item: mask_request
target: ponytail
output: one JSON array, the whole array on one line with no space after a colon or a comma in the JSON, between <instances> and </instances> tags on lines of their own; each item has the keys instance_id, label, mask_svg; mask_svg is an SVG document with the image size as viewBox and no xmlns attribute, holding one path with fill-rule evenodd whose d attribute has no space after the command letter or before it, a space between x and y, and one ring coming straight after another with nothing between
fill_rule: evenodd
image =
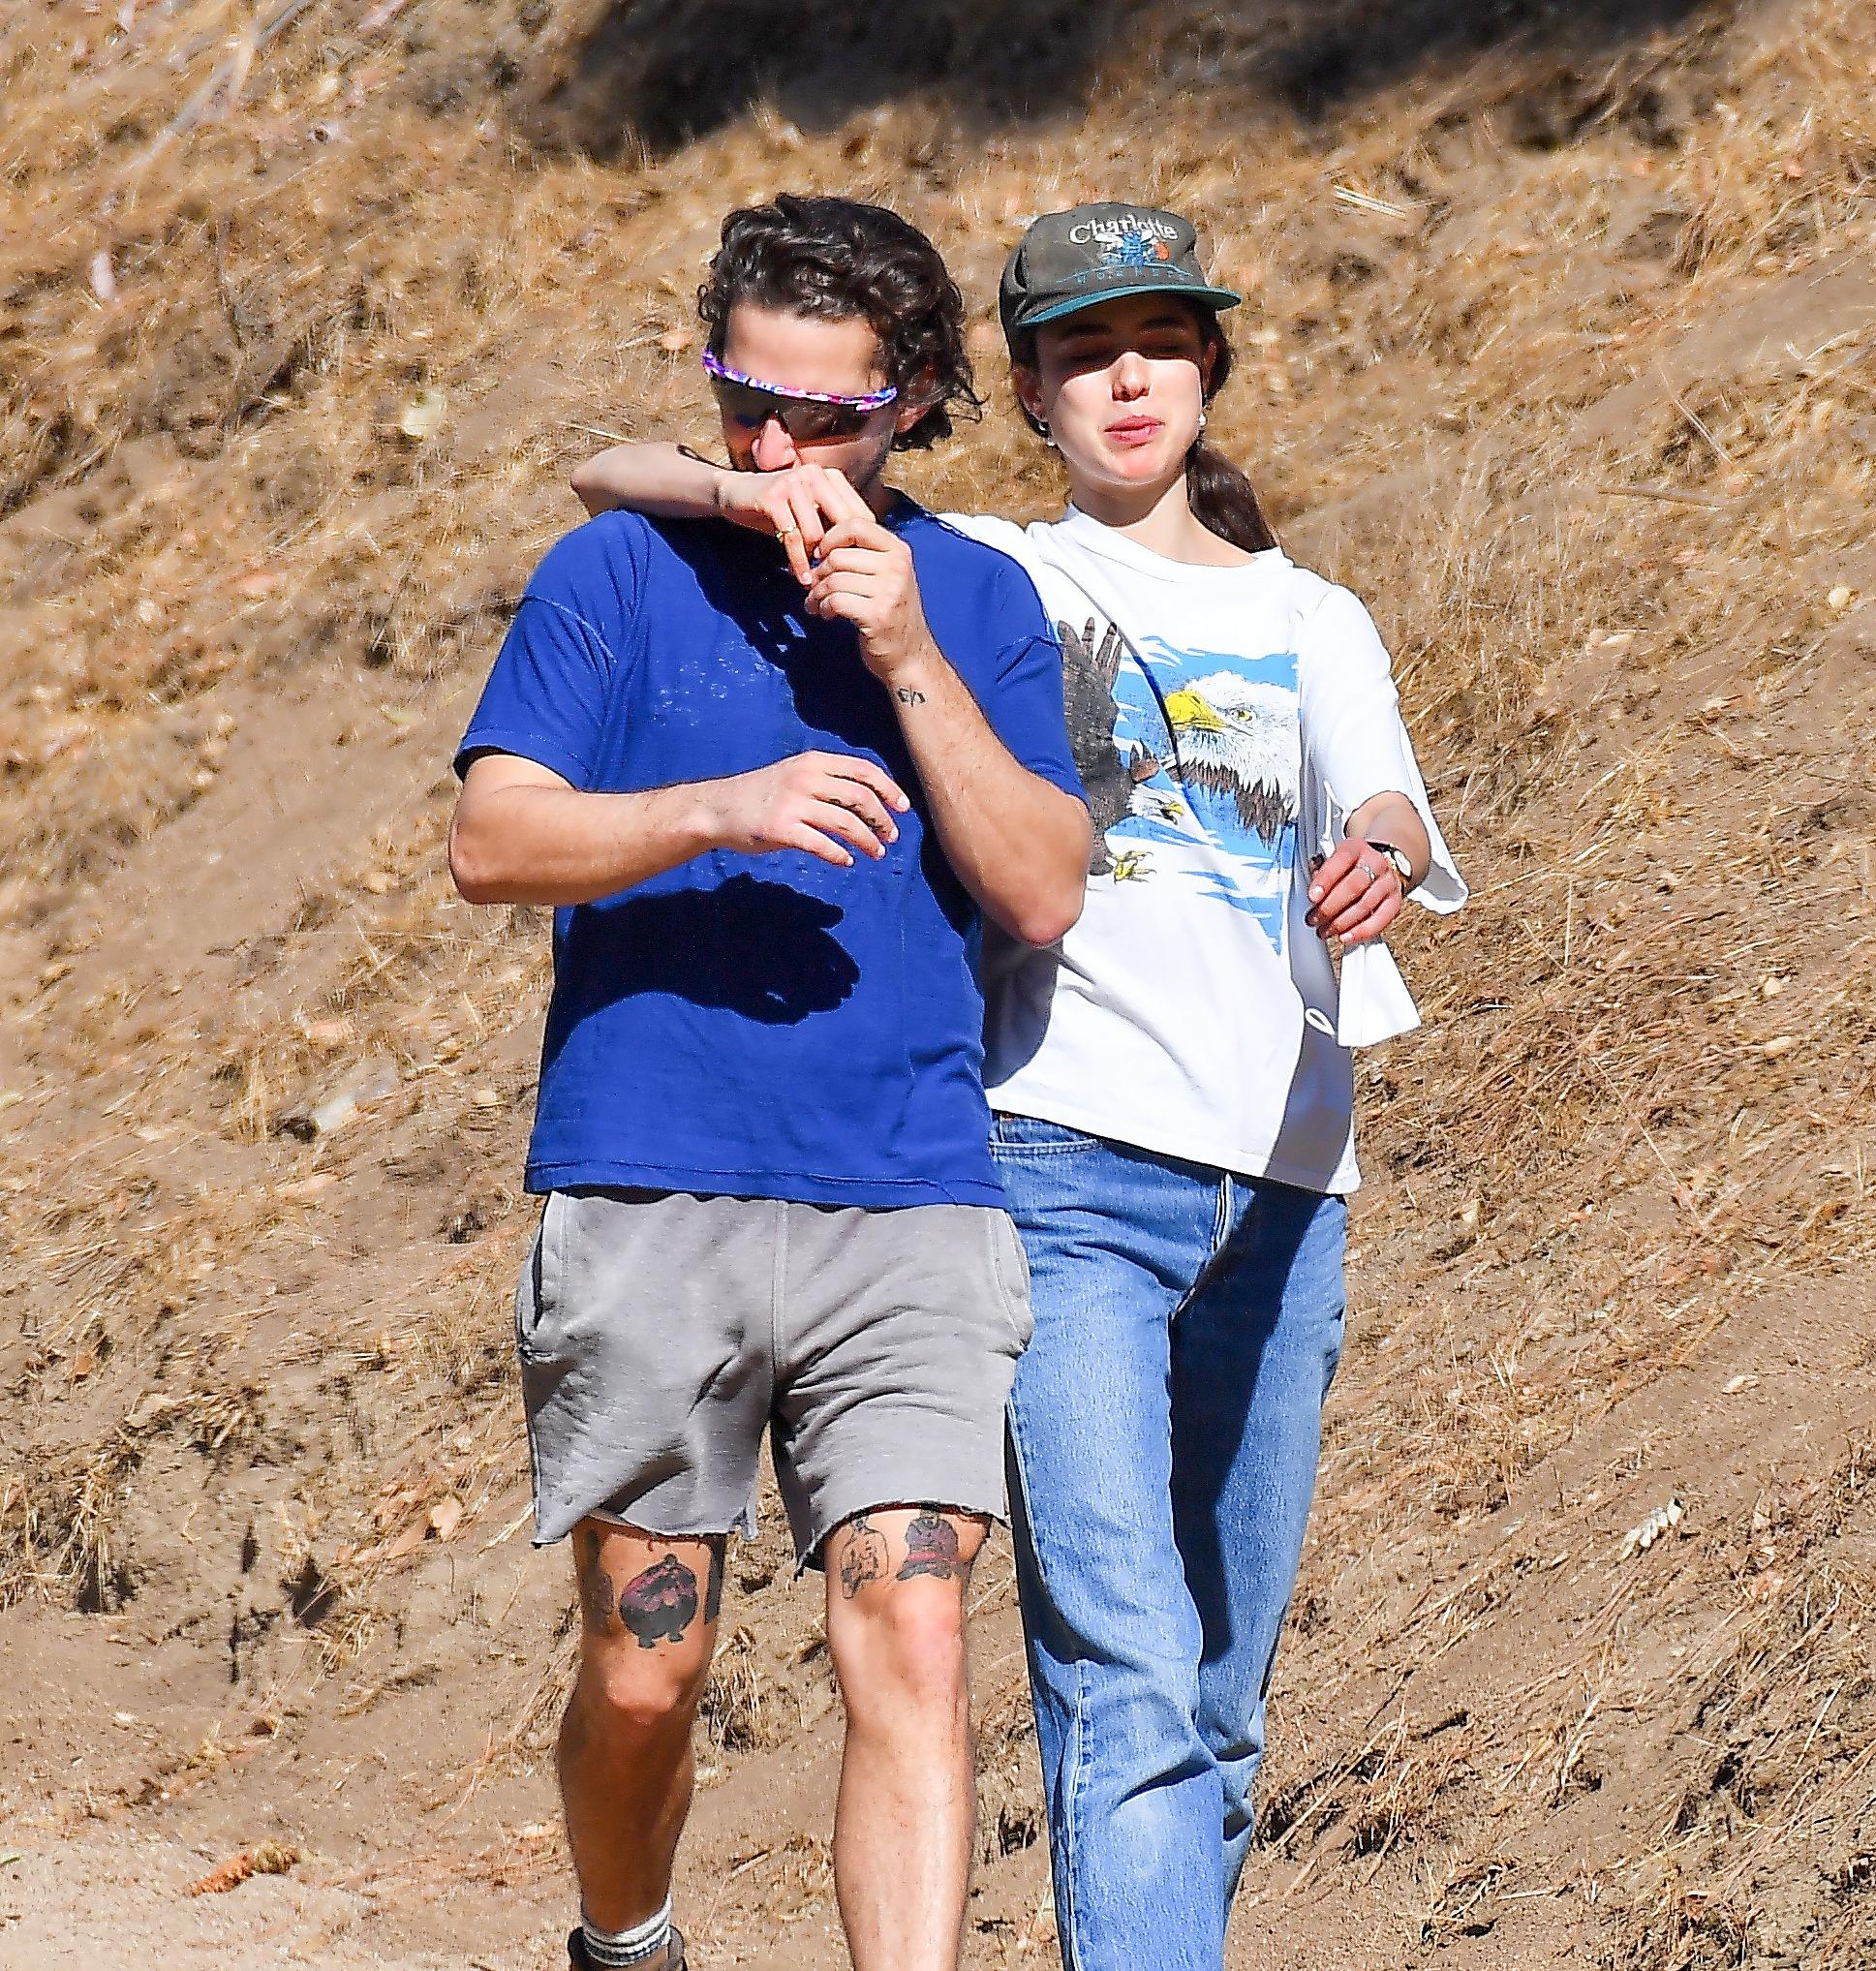
<instances>
[{"instance_id":1,"label":"ponytail","mask_svg":"<svg viewBox=\"0 0 1876 1971\"><path fill-rule=\"evenodd\" d=\"M1196 440L1186 455L1184 467L1188 504L1194 516L1211 532L1253 554L1276 547L1276 539L1265 516L1251 482L1224 454L1201 439Z\"/></svg>"},{"instance_id":2,"label":"ponytail","mask_svg":"<svg viewBox=\"0 0 1876 1971\"><path fill-rule=\"evenodd\" d=\"M1204 442L1202 431L1186 454L1184 469L1188 502L1194 515L1208 530L1246 551L1256 554L1278 545L1248 477L1219 450ZM1212 361L1205 400L1209 403L1227 382L1233 367L1233 352L1221 323L1215 311L1203 311L1201 324Z\"/></svg>"}]
</instances>

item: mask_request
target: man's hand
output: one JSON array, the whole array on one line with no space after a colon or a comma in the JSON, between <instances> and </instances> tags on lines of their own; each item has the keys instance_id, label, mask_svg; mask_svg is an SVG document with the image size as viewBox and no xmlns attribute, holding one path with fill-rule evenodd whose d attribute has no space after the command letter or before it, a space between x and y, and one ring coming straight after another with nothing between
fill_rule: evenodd
<instances>
[{"instance_id":1,"label":"man's hand","mask_svg":"<svg viewBox=\"0 0 1876 1971\"><path fill-rule=\"evenodd\" d=\"M877 861L899 835L894 816L908 811L909 799L886 773L865 758L813 751L743 775L700 785L697 790L708 810L707 830L719 847L754 855L795 847L839 867L853 867L855 849Z\"/></svg>"},{"instance_id":2,"label":"man's hand","mask_svg":"<svg viewBox=\"0 0 1876 1971\"><path fill-rule=\"evenodd\" d=\"M813 615L853 623L858 632L864 659L872 672L891 690L902 673L925 664L938 654L925 618L910 548L868 513L864 518L841 519L821 539L819 560L808 584L806 606Z\"/></svg>"}]
</instances>

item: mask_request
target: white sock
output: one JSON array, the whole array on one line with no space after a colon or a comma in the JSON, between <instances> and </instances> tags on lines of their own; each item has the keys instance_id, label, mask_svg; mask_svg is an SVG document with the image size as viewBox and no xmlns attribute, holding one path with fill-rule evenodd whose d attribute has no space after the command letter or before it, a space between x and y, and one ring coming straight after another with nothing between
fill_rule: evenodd
<instances>
[{"instance_id":1,"label":"white sock","mask_svg":"<svg viewBox=\"0 0 1876 1971\"><path fill-rule=\"evenodd\" d=\"M660 1910L642 1924L616 1933L597 1927L582 1910L581 1931L586 1954L591 1963L601 1971L621 1971L621 1967L637 1966L664 1953L671 1935L672 1903L668 1894Z\"/></svg>"}]
</instances>

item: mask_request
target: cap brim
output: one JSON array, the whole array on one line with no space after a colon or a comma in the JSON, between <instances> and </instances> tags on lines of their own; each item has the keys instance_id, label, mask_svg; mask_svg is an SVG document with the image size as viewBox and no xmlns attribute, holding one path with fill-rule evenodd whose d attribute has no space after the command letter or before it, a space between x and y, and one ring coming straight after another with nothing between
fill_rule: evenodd
<instances>
[{"instance_id":1,"label":"cap brim","mask_svg":"<svg viewBox=\"0 0 1876 1971\"><path fill-rule=\"evenodd\" d=\"M1239 305L1244 297L1235 291L1170 280L1121 281L1068 300L1060 301L1031 314L1020 314L1011 326L1018 330L1037 326L1126 295L1160 293L1176 294L1218 311Z\"/></svg>"}]
</instances>

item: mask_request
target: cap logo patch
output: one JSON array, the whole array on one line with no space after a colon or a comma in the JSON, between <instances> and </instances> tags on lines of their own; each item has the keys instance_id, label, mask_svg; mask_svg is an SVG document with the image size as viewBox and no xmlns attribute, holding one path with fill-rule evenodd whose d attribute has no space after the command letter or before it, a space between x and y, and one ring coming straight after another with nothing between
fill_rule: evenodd
<instances>
[{"instance_id":1,"label":"cap logo patch","mask_svg":"<svg viewBox=\"0 0 1876 1971\"><path fill-rule=\"evenodd\" d=\"M1129 213L1119 217L1106 217L1084 220L1069 230L1068 238L1073 245L1096 244L1107 263L1143 265L1171 260L1170 243L1179 240L1179 231L1173 223L1156 215Z\"/></svg>"}]
</instances>

